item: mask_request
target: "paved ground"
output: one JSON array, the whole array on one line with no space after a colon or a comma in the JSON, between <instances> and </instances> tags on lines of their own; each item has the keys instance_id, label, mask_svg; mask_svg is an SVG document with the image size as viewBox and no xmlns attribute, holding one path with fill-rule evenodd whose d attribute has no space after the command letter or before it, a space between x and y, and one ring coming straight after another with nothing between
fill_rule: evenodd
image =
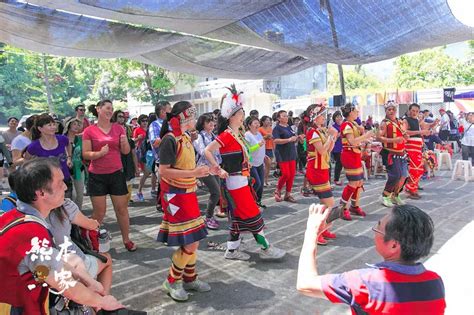
<instances>
[{"instance_id":1,"label":"paved ground","mask_svg":"<svg viewBox=\"0 0 474 315\"><path fill-rule=\"evenodd\" d=\"M113 233L114 282L112 293L130 308L144 310L152 314L189 314L198 313L221 314L347 314L347 307L305 297L297 293L295 289L297 263L306 222L308 205L317 202L317 198L305 198L296 193L299 204L275 203L271 193L274 188L274 179L272 186L265 189L264 203L269 206L263 213L267 228L266 233L272 243L286 250L288 254L282 262L263 262L259 260L255 243L250 235L245 237L251 252L251 260L247 262L225 260L222 252L207 249L207 240L225 242L227 234L225 230L210 231L209 237L201 242L198 261L198 270L201 278L211 284L212 292L193 295L187 303L175 303L161 290L161 285L167 274L172 250L155 241L161 217L151 202L134 204L130 209L132 238L139 247L137 252L129 253L123 247L113 211L109 206L106 223ZM365 219L356 219L352 222L338 221L333 228L339 237L331 245L319 248L318 263L320 273L337 273L345 270L364 267L366 262L376 262L380 260L374 249L372 227L388 210L381 205L379 199L385 179L369 179L365 186L366 191L362 195L362 206L368 214ZM450 181L451 171L439 171L433 179L420 182L424 188L422 200L412 202L430 214L436 225L435 243L430 256L435 255L446 242L474 219L474 208L472 201L473 182ZM208 197L204 191L199 190L199 200L203 210ZM446 291L455 290L456 281L446 281ZM454 248L449 255L461 255L467 252ZM299 188L303 178L298 175L294 186ZM335 189L336 198L340 197L341 187ZM90 210L90 203L86 203L85 208ZM221 221L223 228L226 221Z\"/></svg>"}]
</instances>

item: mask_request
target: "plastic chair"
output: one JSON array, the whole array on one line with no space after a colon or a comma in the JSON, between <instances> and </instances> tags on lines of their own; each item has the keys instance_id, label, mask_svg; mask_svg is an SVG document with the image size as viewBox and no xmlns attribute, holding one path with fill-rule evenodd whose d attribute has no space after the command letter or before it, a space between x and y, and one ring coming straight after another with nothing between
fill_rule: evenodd
<instances>
[{"instance_id":1,"label":"plastic chair","mask_svg":"<svg viewBox=\"0 0 474 315\"><path fill-rule=\"evenodd\" d=\"M447 166L445 167L449 170L452 170L452 164L451 155L447 152L441 152L439 153L438 166L438 170L442 170L443 166Z\"/></svg>"},{"instance_id":2,"label":"plastic chair","mask_svg":"<svg viewBox=\"0 0 474 315\"><path fill-rule=\"evenodd\" d=\"M448 142L449 144L453 149L453 153L456 153L460 152L460 149L457 141L450 141Z\"/></svg>"},{"instance_id":3,"label":"plastic chair","mask_svg":"<svg viewBox=\"0 0 474 315\"><path fill-rule=\"evenodd\" d=\"M384 172L384 167L381 155L377 153L373 152L372 155L372 165L374 165L374 169L373 173L375 177L380 176L387 177L387 175L385 171ZM378 171L381 170L383 171Z\"/></svg>"},{"instance_id":4,"label":"plastic chair","mask_svg":"<svg viewBox=\"0 0 474 315\"><path fill-rule=\"evenodd\" d=\"M366 165L364 161L362 161L362 165L364 174L364 180L366 180L367 182L368 178L368 174Z\"/></svg>"},{"instance_id":5,"label":"plastic chair","mask_svg":"<svg viewBox=\"0 0 474 315\"><path fill-rule=\"evenodd\" d=\"M459 179L463 179L467 182L474 179L473 172L474 174L473 168L470 161L466 160L457 160L454 167L452 175L452 180Z\"/></svg>"}]
</instances>

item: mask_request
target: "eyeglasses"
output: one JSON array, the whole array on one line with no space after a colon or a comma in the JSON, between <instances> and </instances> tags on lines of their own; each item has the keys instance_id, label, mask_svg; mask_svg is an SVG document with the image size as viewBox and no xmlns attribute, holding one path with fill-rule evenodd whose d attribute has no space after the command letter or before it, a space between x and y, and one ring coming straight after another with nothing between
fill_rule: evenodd
<instances>
[{"instance_id":1,"label":"eyeglasses","mask_svg":"<svg viewBox=\"0 0 474 315\"><path fill-rule=\"evenodd\" d=\"M146 119L144 119L140 121L140 123L147 122L149 121Z\"/></svg>"},{"instance_id":2,"label":"eyeglasses","mask_svg":"<svg viewBox=\"0 0 474 315\"><path fill-rule=\"evenodd\" d=\"M118 115L117 118L126 118L122 115Z\"/></svg>"},{"instance_id":3,"label":"eyeglasses","mask_svg":"<svg viewBox=\"0 0 474 315\"><path fill-rule=\"evenodd\" d=\"M384 235L386 234L377 228L377 225L378 227L379 223L377 223L372 227L372 231L376 233L378 233L382 235Z\"/></svg>"}]
</instances>

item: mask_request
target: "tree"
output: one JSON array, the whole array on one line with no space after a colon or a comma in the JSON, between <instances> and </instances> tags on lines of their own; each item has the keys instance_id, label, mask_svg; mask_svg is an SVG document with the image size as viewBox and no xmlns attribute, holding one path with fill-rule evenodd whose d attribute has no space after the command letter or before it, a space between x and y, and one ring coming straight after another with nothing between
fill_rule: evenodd
<instances>
[{"instance_id":1,"label":"tree","mask_svg":"<svg viewBox=\"0 0 474 315\"><path fill-rule=\"evenodd\" d=\"M378 80L377 78L371 75L367 74L362 65L358 65L356 66L346 66L344 72L345 90L348 92L353 92L356 90L374 90L381 87L382 84ZM338 70L336 66L332 64L328 64L327 70L328 82L328 91L332 94L339 94L341 90L340 89L340 83L339 77Z\"/></svg>"},{"instance_id":2,"label":"tree","mask_svg":"<svg viewBox=\"0 0 474 315\"><path fill-rule=\"evenodd\" d=\"M162 68L126 59L119 59L104 65L104 71L110 75L109 86L111 98L123 100L127 98L127 92L140 101L146 102L150 102L155 105L163 98L174 85L168 77L168 71Z\"/></svg>"},{"instance_id":3,"label":"tree","mask_svg":"<svg viewBox=\"0 0 474 315\"><path fill-rule=\"evenodd\" d=\"M396 59L395 82L396 86L400 88L436 88L452 86L466 86L474 83L474 64L471 62L462 62L447 55L442 48L435 48L422 51L414 54L402 55Z\"/></svg>"}]
</instances>

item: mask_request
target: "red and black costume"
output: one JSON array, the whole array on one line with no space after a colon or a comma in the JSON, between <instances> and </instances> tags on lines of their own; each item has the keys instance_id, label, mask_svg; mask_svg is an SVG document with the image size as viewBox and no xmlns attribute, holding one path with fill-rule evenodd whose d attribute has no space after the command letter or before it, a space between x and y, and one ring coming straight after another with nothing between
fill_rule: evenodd
<instances>
[{"instance_id":1,"label":"red and black costume","mask_svg":"<svg viewBox=\"0 0 474 315\"><path fill-rule=\"evenodd\" d=\"M361 150L360 146L352 146L347 139L347 134L352 134L354 139L355 139L361 136L357 123L352 121L346 120L341 125L341 133L343 149L341 155L341 162L345 170L346 177L350 182L363 180L364 176L364 172L362 164ZM359 206L359 201L360 193L363 188L363 186L354 187L347 184L342 192L341 201L345 208L351 200L351 206L350 211L359 215L365 216L365 214ZM349 211L345 210L343 219L351 220Z\"/></svg>"},{"instance_id":2,"label":"red and black costume","mask_svg":"<svg viewBox=\"0 0 474 315\"><path fill-rule=\"evenodd\" d=\"M385 167L386 166L388 178L384 189L383 196L390 196L393 194L397 195L402 187L403 183L400 183L401 178L407 177L407 158L405 141L399 143L389 142L383 142L383 147L382 156ZM389 139L394 139L404 137L405 133L403 129L403 122L398 119L394 121L386 118L382 121L386 124L386 130L385 137Z\"/></svg>"},{"instance_id":3,"label":"red and black costume","mask_svg":"<svg viewBox=\"0 0 474 315\"><path fill-rule=\"evenodd\" d=\"M423 160L422 153L423 143L424 145L423 139L421 135L412 135L408 140L406 146L406 150L408 155L409 161L409 175L407 183L405 186L405 188L409 194L418 195L418 185L421 178L424 172ZM405 117L408 124L408 130L413 131L419 131L421 130L419 122L417 118Z\"/></svg>"},{"instance_id":4,"label":"red and black costume","mask_svg":"<svg viewBox=\"0 0 474 315\"><path fill-rule=\"evenodd\" d=\"M330 152L319 153L315 147L314 143L319 142L323 145L328 141L328 136L325 128L309 128L306 134L307 148L307 163L306 176L314 192L317 194L320 199L331 198L333 196L330 184Z\"/></svg>"},{"instance_id":5,"label":"red and black costume","mask_svg":"<svg viewBox=\"0 0 474 315\"><path fill-rule=\"evenodd\" d=\"M225 190L226 198L229 203L228 207L230 224L230 239L227 246L229 250L236 250L240 245L240 232L251 232L259 243L266 249L269 245L263 234L264 222L261 216L260 211L252 194L249 184L250 169L248 152L243 135L239 134L235 135L233 131L229 128L217 136L216 141L221 145L219 150L222 160L222 168L230 175L225 181ZM265 241L261 243L256 235L260 235Z\"/></svg>"}]
</instances>

